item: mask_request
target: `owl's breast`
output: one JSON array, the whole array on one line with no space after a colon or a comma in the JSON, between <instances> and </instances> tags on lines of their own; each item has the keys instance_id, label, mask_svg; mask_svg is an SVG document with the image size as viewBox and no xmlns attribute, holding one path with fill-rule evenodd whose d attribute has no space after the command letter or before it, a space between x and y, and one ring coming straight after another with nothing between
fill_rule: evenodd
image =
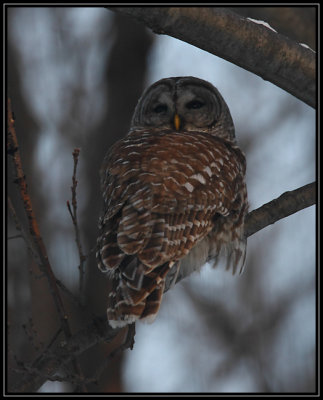
<instances>
[{"instance_id":1,"label":"owl's breast","mask_svg":"<svg viewBox=\"0 0 323 400\"><path fill-rule=\"evenodd\" d=\"M153 129L142 131L134 131L116 144L106 167L107 178L104 186L113 188L112 196L117 203L124 202L127 197L132 196L139 190L145 189L150 191L154 197L155 208L161 212L165 212L180 208L189 203L197 210L217 207L222 214L227 214L226 199L232 199L236 190L236 178L241 176L241 167L238 158L227 142L203 132L175 132L167 130L163 131Z\"/></svg>"}]
</instances>

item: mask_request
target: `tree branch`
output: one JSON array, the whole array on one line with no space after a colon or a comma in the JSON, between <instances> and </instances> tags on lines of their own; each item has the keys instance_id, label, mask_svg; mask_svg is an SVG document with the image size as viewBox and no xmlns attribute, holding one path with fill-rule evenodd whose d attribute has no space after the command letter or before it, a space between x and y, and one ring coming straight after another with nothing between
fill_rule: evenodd
<instances>
[{"instance_id":1,"label":"tree branch","mask_svg":"<svg viewBox=\"0 0 323 400\"><path fill-rule=\"evenodd\" d=\"M78 157L80 152L80 148L75 148L72 154L74 163L71 189L72 195L72 202L73 212L69 202L67 199L67 207L71 217L73 223L75 234L75 239L78 250L80 263L79 266L79 292L81 297L83 295L84 279L84 261L86 260L86 256L83 253L82 246L80 238L80 233L78 224L77 211L77 201L76 190L78 182L76 178L76 173L78 161Z\"/></svg>"},{"instance_id":2,"label":"tree branch","mask_svg":"<svg viewBox=\"0 0 323 400\"><path fill-rule=\"evenodd\" d=\"M191 44L233 63L269 81L288 92L312 107L316 107L316 55L314 51L297 43L267 27L259 21L248 19L234 13L227 8L215 7L211 8L201 7L109 7L109 9L132 17L141 22L158 34L166 34Z\"/></svg>"},{"instance_id":3,"label":"tree branch","mask_svg":"<svg viewBox=\"0 0 323 400\"><path fill-rule=\"evenodd\" d=\"M28 251L34 260L38 265L41 264L39 257L37 253L33 247L33 243L30 239L28 235L23 227L20 222L18 218L17 214L10 197L8 196L7 202L8 204L8 210L9 210L11 214L15 224L16 230L21 232L21 234L16 236L18 237L22 237L26 245ZM9 236L8 239L10 239Z\"/></svg>"},{"instance_id":4,"label":"tree branch","mask_svg":"<svg viewBox=\"0 0 323 400\"><path fill-rule=\"evenodd\" d=\"M247 216L245 226L245 232L246 238L250 236L269 225L273 224L279 220L299 211L316 203L316 183L314 182L294 190L286 192L279 197L265 204L256 210L250 212Z\"/></svg>"}]
</instances>

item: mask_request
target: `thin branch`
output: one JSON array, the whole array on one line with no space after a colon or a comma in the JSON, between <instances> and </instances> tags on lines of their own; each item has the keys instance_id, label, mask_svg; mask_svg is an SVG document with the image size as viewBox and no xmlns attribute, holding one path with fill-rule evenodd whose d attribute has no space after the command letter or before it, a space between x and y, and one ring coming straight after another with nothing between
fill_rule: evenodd
<instances>
[{"instance_id":1,"label":"thin branch","mask_svg":"<svg viewBox=\"0 0 323 400\"><path fill-rule=\"evenodd\" d=\"M80 261L79 268L79 277L80 275L79 284L79 291L82 296L83 291L84 281L84 263L87 257L83 253L80 237L80 231L78 226L77 211L77 200L76 191L78 180L77 182L76 175L77 167L80 150L79 148L75 148L72 154L73 156L74 164L71 189L72 195L72 202L73 212L69 201L67 201L67 207L72 219L73 224L75 232L75 240L77 245L79 256Z\"/></svg>"},{"instance_id":2,"label":"thin branch","mask_svg":"<svg viewBox=\"0 0 323 400\"><path fill-rule=\"evenodd\" d=\"M18 142L15 130L13 114L11 108L11 102L8 98L8 139L7 148L8 154L12 155L16 176L16 181L19 186L20 195L23 201L26 215L28 219L28 223L32 241L34 244L35 251L40 259L40 268L45 275L48 281L51 294L66 338L70 338L72 335L68 321L68 316L65 310L56 282L56 278L52 270L49 260L46 248L42 239L30 197L27 189L27 185L20 155ZM76 372L81 375L81 371L77 362L73 359L73 365Z\"/></svg>"},{"instance_id":3,"label":"thin branch","mask_svg":"<svg viewBox=\"0 0 323 400\"><path fill-rule=\"evenodd\" d=\"M9 236L8 235L7 240L11 240L20 238L24 239L22 235L20 234L16 234L18 235Z\"/></svg>"},{"instance_id":4,"label":"thin branch","mask_svg":"<svg viewBox=\"0 0 323 400\"><path fill-rule=\"evenodd\" d=\"M8 208L13 218L15 225L17 231L21 232L20 234L15 236L9 237L7 238L10 239L16 237L22 237L24 241L28 251L31 255L32 257L38 265L40 264L40 260L38 255L34 249L33 244L29 237L25 231L21 223L20 222L15 209L12 202L11 198L8 196L7 200Z\"/></svg>"},{"instance_id":5,"label":"thin branch","mask_svg":"<svg viewBox=\"0 0 323 400\"><path fill-rule=\"evenodd\" d=\"M233 63L269 81L288 92L312 107L316 107L316 55L314 51L299 44L267 27L260 21L254 21L234 13L227 8L216 7L107 7L111 10L130 16L141 22L158 34L165 34L186 42Z\"/></svg>"},{"instance_id":6,"label":"thin branch","mask_svg":"<svg viewBox=\"0 0 323 400\"><path fill-rule=\"evenodd\" d=\"M17 214L9 196L8 198L8 208L11 213L17 230L21 232L21 234L14 235L6 238L9 240L18 238L22 238L25 242L26 246L32 257L37 264L41 266L41 263L38 255L33 248L33 244L30 240L18 218ZM80 302L79 298L74 295L60 280L56 279L56 284L61 290L63 292L68 295L71 301L77 306L89 314L92 319L95 315L84 305ZM95 251L95 247L90 251L89 255L94 251ZM84 256L85 259L89 256ZM40 275L44 277L44 274Z\"/></svg>"}]
</instances>

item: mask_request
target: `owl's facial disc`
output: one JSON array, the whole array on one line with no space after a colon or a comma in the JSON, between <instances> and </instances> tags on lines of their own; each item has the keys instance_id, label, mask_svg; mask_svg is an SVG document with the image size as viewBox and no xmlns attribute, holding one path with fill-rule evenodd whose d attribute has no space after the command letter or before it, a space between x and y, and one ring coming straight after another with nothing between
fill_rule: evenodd
<instances>
[{"instance_id":1,"label":"owl's facial disc","mask_svg":"<svg viewBox=\"0 0 323 400\"><path fill-rule=\"evenodd\" d=\"M208 89L190 85L181 86L177 87L165 85L161 85L154 88L151 92L148 101L144 103L142 118L145 126L152 126L180 130L194 130L209 127L214 121L214 116L216 109L214 97Z\"/></svg>"},{"instance_id":2,"label":"owl's facial disc","mask_svg":"<svg viewBox=\"0 0 323 400\"><path fill-rule=\"evenodd\" d=\"M219 121L222 127L226 125L225 135L234 136L234 129L230 113L222 97L214 86L205 81L192 77L175 77L163 79L153 84L144 92L137 105L132 121L132 129L151 127L181 131L202 131L214 134L219 134L216 127Z\"/></svg>"}]
</instances>

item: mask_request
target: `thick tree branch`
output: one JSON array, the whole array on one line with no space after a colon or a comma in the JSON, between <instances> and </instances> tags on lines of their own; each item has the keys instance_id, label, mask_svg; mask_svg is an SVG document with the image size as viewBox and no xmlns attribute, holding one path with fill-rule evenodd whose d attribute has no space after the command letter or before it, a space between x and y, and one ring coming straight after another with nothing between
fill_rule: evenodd
<instances>
[{"instance_id":1,"label":"thick tree branch","mask_svg":"<svg viewBox=\"0 0 323 400\"><path fill-rule=\"evenodd\" d=\"M256 74L283 89L312 107L316 107L316 54L311 50L274 31L262 24L235 14L227 8L216 7L212 8L200 7L108 7L113 11L128 15L143 23L156 33L168 35L184 41L231 62L247 70Z\"/></svg>"},{"instance_id":2,"label":"thick tree branch","mask_svg":"<svg viewBox=\"0 0 323 400\"><path fill-rule=\"evenodd\" d=\"M90 325L70 338L50 355L44 354L32 364L30 371L26 368L17 387L18 392L25 391L33 392L37 390L44 381L44 377L34 372L36 371L46 371L47 375L56 373L59 367L68 363L76 356L81 354L86 350L103 341L111 342L122 329L112 329L108 324L105 316L92 321ZM249 213L247 216L245 229L247 238L248 237L267 226L285 217L314 204L316 200L316 183L311 183L293 191L284 193L278 198ZM182 267L178 275L176 284L192 272L191 270L188 274L185 268L185 263L190 261L190 257L195 257L194 249L198 249L198 246L204 246L205 250L205 255L204 259L200 256L196 258L201 265L196 266L199 267L212 258L211 240L208 236L197 245L182 261ZM166 281L166 290L170 289L171 279Z\"/></svg>"}]
</instances>

